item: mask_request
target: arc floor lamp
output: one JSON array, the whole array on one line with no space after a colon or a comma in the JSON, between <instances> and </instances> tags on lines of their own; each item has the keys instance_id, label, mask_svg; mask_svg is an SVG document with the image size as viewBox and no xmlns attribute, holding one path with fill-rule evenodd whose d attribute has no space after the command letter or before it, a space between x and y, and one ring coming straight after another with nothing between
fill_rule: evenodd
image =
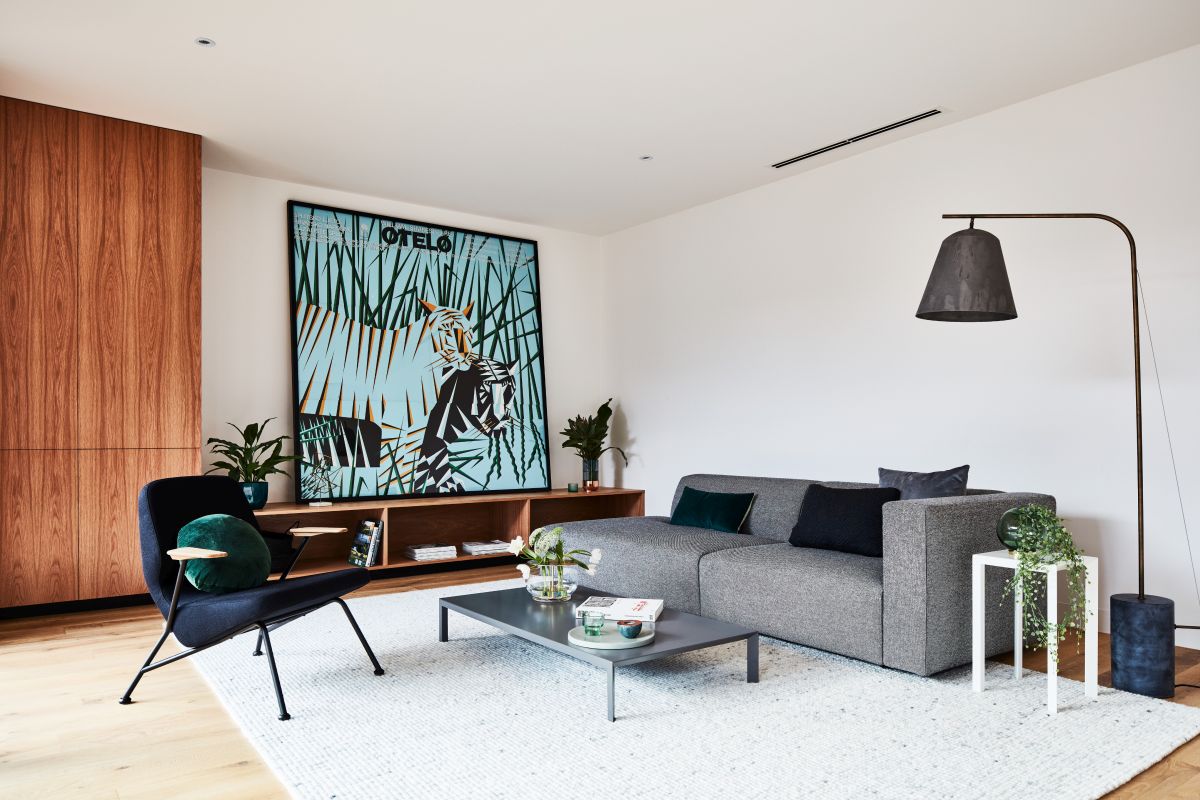
<instances>
[{"instance_id":1,"label":"arc floor lamp","mask_svg":"<svg viewBox=\"0 0 1200 800\"><path fill-rule=\"evenodd\" d=\"M976 219L1101 219L1119 228L1128 240L1130 253L1137 481L1138 594L1113 594L1110 600L1112 683L1115 688L1155 697L1171 697L1174 692L1174 603L1171 599L1145 594L1145 558L1140 334L1136 245L1129 228L1111 216L1095 213L966 213L942 215L944 219L970 219L970 226L947 237L942 243L916 315L925 320L960 322L1000 321L1014 319L1017 315L1001 246L997 236L974 227Z\"/></svg>"}]
</instances>

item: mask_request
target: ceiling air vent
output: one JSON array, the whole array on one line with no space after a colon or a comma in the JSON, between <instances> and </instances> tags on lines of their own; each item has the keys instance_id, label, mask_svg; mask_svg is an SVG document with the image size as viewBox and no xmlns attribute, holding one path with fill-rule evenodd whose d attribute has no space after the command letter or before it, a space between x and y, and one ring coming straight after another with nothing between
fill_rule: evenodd
<instances>
[{"instance_id":1,"label":"ceiling air vent","mask_svg":"<svg viewBox=\"0 0 1200 800\"><path fill-rule=\"evenodd\" d=\"M823 147L807 152L771 165L776 170L822 154L866 139L925 119L943 113L936 108L910 117L869 131Z\"/></svg>"}]
</instances>

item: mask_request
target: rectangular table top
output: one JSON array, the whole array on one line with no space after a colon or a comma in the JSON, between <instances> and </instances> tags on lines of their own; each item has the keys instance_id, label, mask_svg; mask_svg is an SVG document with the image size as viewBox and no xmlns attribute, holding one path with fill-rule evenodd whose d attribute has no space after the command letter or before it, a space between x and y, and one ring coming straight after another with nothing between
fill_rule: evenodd
<instances>
[{"instance_id":1,"label":"rectangular table top","mask_svg":"<svg viewBox=\"0 0 1200 800\"><path fill-rule=\"evenodd\" d=\"M755 630L672 609L664 609L655 625L655 640L648 645L622 650L592 650L567 643L567 633L581 623L576 617L576 604L593 595L609 596L580 586L572 601L548 604L534 601L524 587L442 598L441 606L489 624L508 633L593 664L615 663L630 664L653 660L708 647L747 639L756 634Z\"/></svg>"}]
</instances>

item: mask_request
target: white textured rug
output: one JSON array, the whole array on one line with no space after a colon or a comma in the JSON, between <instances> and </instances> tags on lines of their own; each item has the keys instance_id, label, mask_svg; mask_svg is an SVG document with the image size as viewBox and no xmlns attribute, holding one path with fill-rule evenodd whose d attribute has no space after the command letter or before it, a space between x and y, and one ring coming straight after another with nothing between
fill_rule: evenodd
<instances>
[{"instance_id":1,"label":"white textured rug","mask_svg":"<svg viewBox=\"0 0 1200 800\"><path fill-rule=\"evenodd\" d=\"M514 581L365 598L349 602L388 674L376 677L339 608L329 607L282 628L273 638L291 721L279 722L265 658L251 658L251 633L191 658L286 787L301 798L527 798L546 797L635 798L786 797L841 798L1095 798L1120 785L1200 732L1200 710L1102 688L1098 701L1086 701L1079 683L1062 680L1058 716L1045 715L1045 677L1037 673L1013 682L1010 667L991 664L985 693L971 692L969 667L929 680L767 638L761 641L761 684L745 684L744 643L718 647L654 663L617 669L617 722L606 721L603 672L451 612L449 643L437 643L437 597L520 585Z\"/></svg>"}]
</instances>

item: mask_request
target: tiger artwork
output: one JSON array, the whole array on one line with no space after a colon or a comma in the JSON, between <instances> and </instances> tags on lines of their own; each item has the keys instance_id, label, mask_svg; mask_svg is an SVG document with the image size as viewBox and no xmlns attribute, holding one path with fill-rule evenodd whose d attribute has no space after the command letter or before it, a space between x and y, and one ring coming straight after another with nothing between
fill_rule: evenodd
<instances>
[{"instance_id":1,"label":"tiger artwork","mask_svg":"<svg viewBox=\"0 0 1200 800\"><path fill-rule=\"evenodd\" d=\"M297 480L298 500L316 494L316 480L303 480L320 467L334 484L322 497L374 497L545 488L549 485L535 243L485 234L402 222L293 202L292 256L296 447L302 459Z\"/></svg>"}]
</instances>

